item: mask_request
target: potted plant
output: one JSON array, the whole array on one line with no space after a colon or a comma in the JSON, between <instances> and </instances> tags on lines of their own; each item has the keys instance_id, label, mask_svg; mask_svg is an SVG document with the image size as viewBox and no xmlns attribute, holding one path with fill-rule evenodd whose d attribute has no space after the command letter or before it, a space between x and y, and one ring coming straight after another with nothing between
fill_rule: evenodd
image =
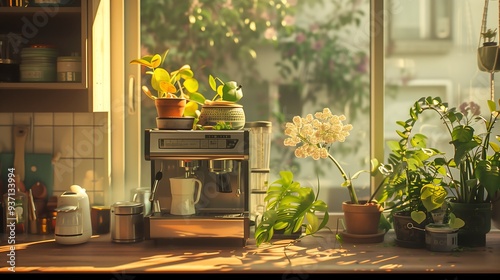
<instances>
[{"instance_id":1,"label":"potted plant","mask_svg":"<svg viewBox=\"0 0 500 280\"><path fill-rule=\"evenodd\" d=\"M488 11L489 1L485 1L485 5L483 13L481 28L481 35L479 40L479 44L477 52L477 61L478 67L480 71L492 73L496 71L500 70L500 61L498 44L495 40L497 35L497 28L493 29L489 28L488 30L486 27ZM494 95L492 93L492 100ZM497 11L500 13L500 10Z\"/></svg>"},{"instance_id":2,"label":"potted plant","mask_svg":"<svg viewBox=\"0 0 500 280\"><path fill-rule=\"evenodd\" d=\"M264 200L266 204L266 208L261 220L256 226L255 235L256 245L259 246L263 243L270 242L278 231L284 236L291 236L300 237L301 233L305 232L304 236L313 234L325 227L329 219L328 208L327 204L323 201L318 199L320 187L318 182L318 191L315 193L312 187L302 185L298 182L293 180L293 172L284 170L280 172L280 178L275 181L268 187ZM318 214L323 215L321 222Z\"/></svg>"},{"instance_id":3,"label":"potted plant","mask_svg":"<svg viewBox=\"0 0 500 280\"><path fill-rule=\"evenodd\" d=\"M438 194L434 185L446 188L446 200L453 214L466 223L458 230L458 239L459 245L473 247L485 245L486 233L490 231L491 221L491 199L496 195L500 188L500 146L496 143L490 141L492 130L499 115L495 103L491 100L487 100L490 118L486 119L480 115L480 108L475 102L463 102L459 108L450 107L438 97L424 97L415 102L410 111L411 118L416 120L420 114L427 110L436 112L440 120L442 120L454 149L454 155L450 158L443 156L444 161L439 169L442 176L425 190L428 197L424 197L424 190L422 190L421 197L423 204L425 199L436 200L434 194Z\"/></svg>"},{"instance_id":4,"label":"potted plant","mask_svg":"<svg viewBox=\"0 0 500 280\"><path fill-rule=\"evenodd\" d=\"M221 78L209 75L209 86L215 93L214 97L210 100L207 99L202 106L199 116L198 124L205 128L214 126L219 127L223 126L227 129L241 129L244 127L246 118L243 106L237 103L243 96L242 86L234 81L224 82Z\"/></svg>"},{"instance_id":5,"label":"potted plant","mask_svg":"<svg viewBox=\"0 0 500 280\"><path fill-rule=\"evenodd\" d=\"M389 155L386 176L383 183L384 187L377 200L385 205L388 220L392 222L396 237L396 244L403 247L418 248L425 246L425 229L428 224L435 223L442 224L446 223L450 228L455 229L463 226L463 221L450 212L450 208L446 200L448 193L443 182L446 178L446 160L444 153L435 148L427 147L428 137L421 133L412 134L421 113L430 108L425 106L423 111L413 109L419 106L418 100L412 108L410 119L395 122L403 128L396 131L401 140L386 142L391 151Z\"/></svg>"},{"instance_id":6,"label":"potted plant","mask_svg":"<svg viewBox=\"0 0 500 280\"><path fill-rule=\"evenodd\" d=\"M497 28L493 29L490 28L485 31L481 32L481 37L483 41L482 46L478 47L477 56L478 54L478 67L480 71L487 72L491 72L500 70L500 59L498 56L498 45L496 41L495 41L497 33Z\"/></svg>"},{"instance_id":7,"label":"potted plant","mask_svg":"<svg viewBox=\"0 0 500 280\"><path fill-rule=\"evenodd\" d=\"M176 70L169 71L163 65L170 50L166 50L162 56L160 54L146 55L141 58L130 61L131 64L139 64L148 68L147 74L151 75L150 85L156 93L154 94L150 91L149 87L145 85L141 86L143 91L155 104L159 118L184 117L182 116L195 117L198 109L198 105L204 104L205 98L202 94L198 92L199 84L189 64L186 64ZM168 109L174 107L173 111Z\"/></svg>"},{"instance_id":8,"label":"potted plant","mask_svg":"<svg viewBox=\"0 0 500 280\"><path fill-rule=\"evenodd\" d=\"M351 200L343 202L342 207L344 212L345 230L338 237L344 240L348 239L353 240L369 242L382 242L385 232L380 230L380 226L383 225L382 215L383 207L373 199L374 196L367 200L358 200L357 194L352 181L361 175L360 174L366 172L374 176L381 166L376 159L372 159L371 166L372 170L361 170L357 172L352 176L348 176L344 169L334 156L328 151L335 142L344 142L352 129L352 125L343 123L347 118L343 115L333 115L329 108L325 108L321 111L317 112L313 115L309 114L305 117L295 116L292 122L286 123L285 134L288 138L284 139L284 145L295 147L295 156L299 158L304 158L311 157L315 160L324 159L330 159L340 173L344 180L341 185L347 189ZM371 236L368 239L366 235Z\"/></svg>"}]
</instances>

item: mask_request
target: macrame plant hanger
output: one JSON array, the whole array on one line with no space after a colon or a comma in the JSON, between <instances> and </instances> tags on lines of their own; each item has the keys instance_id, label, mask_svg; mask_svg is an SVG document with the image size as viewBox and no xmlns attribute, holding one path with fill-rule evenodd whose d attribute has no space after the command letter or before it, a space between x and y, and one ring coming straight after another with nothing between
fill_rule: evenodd
<instances>
[{"instance_id":1,"label":"macrame plant hanger","mask_svg":"<svg viewBox=\"0 0 500 280\"><path fill-rule=\"evenodd\" d=\"M485 36L482 35L488 31L487 27L488 5L490 0L485 0L482 19L481 30L479 38L479 42L477 55L478 63L479 70L490 73L490 99L494 102L494 72L499 71L500 69L500 63L498 63L500 50L495 40L497 38L498 30L500 30L500 0L499 2L499 16L498 18L499 22L493 40L487 42Z\"/></svg>"}]
</instances>

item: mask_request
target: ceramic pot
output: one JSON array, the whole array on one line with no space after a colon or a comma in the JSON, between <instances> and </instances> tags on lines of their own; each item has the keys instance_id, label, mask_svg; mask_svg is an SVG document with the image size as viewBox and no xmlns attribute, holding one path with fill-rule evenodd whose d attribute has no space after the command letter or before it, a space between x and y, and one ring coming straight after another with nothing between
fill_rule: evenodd
<instances>
[{"instance_id":1,"label":"ceramic pot","mask_svg":"<svg viewBox=\"0 0 500 280\"><path fill-rule=\"evenodd\" d=\"M370 203L366 204L366 201L360 200L358 204L353 204L349 201L344 201L342 204L342 209L344 213L344 217L346 229L346 232L350 234L360 235L365 234L377 234L379 231L378 227L380 219L380 216L384 208L379 204L375 203Z\"/></svg>"},{"instance_id":2,"label":"ceramic pot","mask_svg":"<svg viewBox=\"0 0 500 280\"><path fill-rule=\"evenodd\" d=\"M395 241L397 245L401 247L412 248L422 248L426 246L426 239L425 227L429 222L425 221L419 224L412 219L408 211L402 211L400 212L395 212L393 215L393 226L396 237Z\"/></svg>"},{"instance_id":3,"label":"ceramic pot","mask_svg":"<svg viewBox=\"0 0 500 280\"><path fill-rule=\"evenodd\" d=\"M205 126L214 126L219 122L223 122L231 124L232 128L236 130L242 129L245 125L245 113L242 105L236 104L232 104L216 105L208 105L206 104L202 106L199 118L198 124Z\"/></svg>"},{"instance_id":4,"label":"ceramic pot","mask_svg":"<svg viewBox=\"0 0 500 280\"><path fill-rule=\"evenodd\" d=\"M185 98L158 98L154 100L156 109L157 111L157 116L160 118L178 117L182 117L184 113L184 112L187 102Z\"/></svg>"},{"instance_id":5,"label":"ceramic pot","mask_svg":"<svg viewBox=\"0 0 500 280\"><path fill-rule=\"evenodd\" d=\"M494 196L491 203L492 205L492 222L494 226L498 229L500 229L500 192L497 192L496 196Z\"/></svg>"},{"instance_id":6,"label":"ceramic pot","mask_svg":"<svg viewBox=\"0 0 500 280\"><path fill-rule=\"evenodd\" d=\"M498 46L497 45L494 45L490 46L483 46L478 48L477 53L477 61L479 70L485 72L499 71L500 69L500 51Z\"/></svg>"},{"instance_id":7,"label":"ceramic pot","mask_svg":"<svg viewBox=\"0 0 500 280\"><path fill-rule=\"evenodd\" d=\"M486 234L491 230L491 215L492 211L491 207L491 203L459 203L450 201L451 208L455 216L464 220L465 224L458 232L458 245L466 247L484 247L486 244Z\"/></svg>"}]
</instances>

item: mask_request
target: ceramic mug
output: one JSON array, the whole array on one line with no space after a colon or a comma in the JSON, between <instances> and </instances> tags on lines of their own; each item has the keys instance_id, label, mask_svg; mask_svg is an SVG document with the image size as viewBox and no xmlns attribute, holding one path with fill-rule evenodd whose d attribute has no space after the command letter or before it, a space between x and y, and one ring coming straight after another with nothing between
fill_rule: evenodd
<instances>
[{"instance_id":1,"label":"ceramic mug","mask_svg":"<svg viewBox=\"0 0 500 280\"><path fill-rule=\"evenodd\" d=\"M202 184L200 180L193 178L173 177L175 178L170 178L170 185L172 197L171 205L170 214L175 215L190 215L195 214L195 204L199 202L201 193Z\"/></svg>"}]
</instances>

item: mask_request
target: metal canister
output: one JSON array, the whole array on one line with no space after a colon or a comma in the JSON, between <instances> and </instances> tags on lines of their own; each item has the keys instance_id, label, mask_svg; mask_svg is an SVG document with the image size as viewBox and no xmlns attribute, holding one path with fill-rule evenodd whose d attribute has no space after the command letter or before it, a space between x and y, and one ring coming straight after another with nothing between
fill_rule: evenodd
<instances>
[{"instance_id":1,"label":"metal canister","mask_svg":"<svg viewBox=\"0 0 500 280\"><path fill-rule=\"evenodd\" d=\"M82 79L81 56L61 56L57 58L57 82L80 82Z\"/></svg>"},{"instance_id":2,"label":"metal canister","mask_svg":"<svg viewBox=\"0 0 500 280\"><path fill-rule=\"evenodd\" d=\"M111 207L111 241L118 243L128 243L139 242L144 239L144 214L143 216L144 206L142 203L127 201L121 201L114 203Z\"/></svg>"},{"instance_id":3,"label":"metal canister","mask_svg":"<svg viewBox=\"0 0 500 280\"><path fill-rule=\"evenodd\" d=\"M425 227L426 233L425 240L427 249L431 251L444 252L448 252L453 250L458 247L458 229L452 228L445 224L437 224L431 223Z\"/></svg>"}]
</instances>

